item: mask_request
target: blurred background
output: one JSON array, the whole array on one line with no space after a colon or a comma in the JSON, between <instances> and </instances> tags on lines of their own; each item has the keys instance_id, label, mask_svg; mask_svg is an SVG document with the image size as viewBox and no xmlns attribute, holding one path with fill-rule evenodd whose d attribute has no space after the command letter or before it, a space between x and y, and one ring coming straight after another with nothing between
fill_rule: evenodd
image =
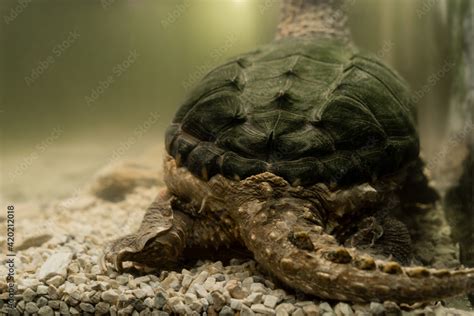
<instances>
[{"instance_id":1,"label":"blurred background","mask_svg":"<svg viewBox=\"0 0 474 316\"><path fill-rule=\"evenodd\" d=\"M191 87L209 70L234 55L271 41L278 20L280 1L276 0L67 0L0 0L0 132L1 141L0 200L18 202L33 199L48 199L67 196L90 179L101 167L116 160L140 155L148 147L161 145L164 130ZM428 156L439 151L439 139L445 134L449 117L449 94L455 74L457 60L450 57L452 48L456 43L450 21L452 17L446 0L351 0L347 6L355 42L364 50L372 52L392 66L408 81L415 94L419 111L419 121L423 150ZM449 0L450 4L463 0Z\"/></svg>"}]
</instances>

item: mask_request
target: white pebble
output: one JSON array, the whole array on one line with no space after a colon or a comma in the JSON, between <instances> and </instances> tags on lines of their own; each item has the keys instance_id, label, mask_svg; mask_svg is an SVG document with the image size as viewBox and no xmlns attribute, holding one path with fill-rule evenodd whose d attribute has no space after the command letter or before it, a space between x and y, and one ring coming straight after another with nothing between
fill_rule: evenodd
<instances>
[{"instance_id":1,"label":"white pebble","mask_svg":"<svg viewBox=\"0 0 474 316\"><path fill-rule=\"evenodd\" d=\"M370 305L370 312L374 315L383 315L385 311L384 305L379 303L373 302L371 302Z\"/></svg>"},{"instance_id":2,"label":"white pebble","mask_svg":"<svg viewBox=\"0 0 474 316\"><path fill-rule=\"evenodd\" d=\"M203 298L207 297L208 293L204 287L200 284L196 284L195 283L194 288L198 296Z\"/></svg>"},{"instance_id":3,"label":"white pebble","mask_svg":"<svg viewBox=\"0 0 474 316\"><path fill-rule=\"evenodd\" d=\"M119 295L118 293L113 290L109 290L102 292L101 296L102 300L109 303L114 304L118 301Z\"/></svg>"},{"instance_id":4,"label":"white pebble","mask_svg":"<svg viewBox=\"0 0 474 316\"><path fill-rule=\"evenodd\" d=\"M215 291L211 293L211 294L214 306L217 310L221 309L225 304L226 300L223 294L217 291Z\"/></svg>"},{"instance_id":5,"label":"white pebble","mask_svg":"<svg viewBox=\"0 0 474 316\"><path fill-rule=\"evenodd\" d=\"M249 305L256 304L261 302L263 297L263 294L259 292L253 292L255 293L251 293L244 301L249 304L246 305Z\"/></svg>"},{"instance_id":6,"label":"white pebble","mask_svg":"<svg viewBox=\"0 0 474 316\"><path fill-rule=\"evenodd\" d=\"M195 294L191 293L186 293L184 296L184 300L186 304L190 305L191 304L195 301L197 301L197 296Z\"/></svg>"},{"instance_id":7,"label":"white pebble","mask_svg":"<svg viewBox=\"0 0 474 316\"><path fill-rule=\"evenodd\" d=\"M264 299L264 303L263 304L268 307L274 309L279 300L276 296L270 295L266 295Z\"/></svg>"},{"instance_id":8,"label":"white pebble","mask_svg":"<svg viewBox=\"0 0 474 316\"><path fill-rule=\"evenodd\" d=\"M320 314L320 310L318 306L317 307L314 303L312 304L306 305L302 308L305 314L305 315L310 316L319 316Z\"/></svg>"},{"instance_id":9,"label":"white pebble","mask_svg":"<svg viewBox=\"0 0 474 316\"><path fill-rule=\"evenodd\" d=\"M254 316L255 314L248 306L244 305L243 304L240 312L240 316Z\"/></svg>"},{"instance_id":10,"label":"white pebble","mask_svg":"<svg viewBox=\"0 0 474 316\"><path fill-rule=\"evenodd\" d=\"M96 312L95 311L95 307L92 304L88 303L80 303L79 307L85 312L92 313Z\"/></svg>"},{"instance_id":11,"label":"white pebble","mask_svg":"<svg viewBox=\"0 0 474 316\"><path fill-rule=\"evenodd\" d=\"M31 314L37 313L39 309L37 305L33 302L29 302L27 303L26 303L25 307L25 311Z\"/></svg>"},{"instance_id":12,"label":"white pebble","mask_svg":"<svg viewBox=\"0 0 474 316\"><path fill-rule=\"evenodd\" d=\"M291 314L295 309L296 309L294 305L287 303L281 303L283 304L279 304L275 309L276 313L277 316L282 316Z\"/></svg>"},{"instance_id":13,"label":"white pebble","mask_svg":"<svg viewBox=\"0 0 474 316\"><path fill-rule=\"evenodd\" d=\"M88 282L90 280L82 273L78 274L77 274L69 276L69 280L77 285L84 284Z\"/></svg>"},{"instance_id":14,"label":"white pebble","mask_svg":"<svg viewBox=\"0 0 474 316\"><path fill-rule=\"evenodd\" d=\"M350 316L354 315L354 313L351 307L346 303L338 303L334 308L334 312L335 312L337 316Z\"/></svg>"},{"instance_id":15,"label":"white pebble","mask_svg":"<svg viewBox=\"0 0 474 316\"><path fill-rule=\"evenodd\" d=\"M267 289L265 287L262 283L253 283L250 287L250 291L252 292L256 292L267 293Z\"/></svg>"},{"instance_id":16,"label":"white pebble","mask_svg":"<svg viewBox=\"0 0 474 316\"><path fill-rule=\"evenodd\" d=\"M128 283L129 282L129 278L128 275L119 275L116 277L116 281L121 285L124 285Z\"/></svg>"},{"instance_id":17,"label":"white pebble","mask_svg":"<svg viewBox=\"0 0 474 316\"><path fill-rule=\"evenodd\" d=\"M211 291L215 285L216 283L216 279L213 277L211 276L207 278L203 285L204 287L207 291Z\"/></svg>"},{"instance_id":18,"label":"white pebble","mask_svg":"<svg viewBox=\"0 0 474 316\"><path fill-rule=\"evenodd\" d=\"M90 273L95 275L99 275L102 271L100 267L101 266L95 265L91 267Z\"/></svg>"},{"instance_id":19,"label":"white pebble","mask_svg":"<svg viewBox=\"0 0 474 316\"><path fill-rule=\"evenodd\" d=\"M73 283L66 281L64 284L63 291L64 293L69 294L73 293L77 288L77 286Z\"/></svg>"},{"instance_id":20,"label":"white pebble","mask_svg":"<svg viewBox=\"0 0 474 316\"><path fill-rule=\"evenodd\" d=\"M145 283L140 283L140 288L144 291L146 296L151 297L155 296L154 295L154 292L152 287L149 285Z\"/></svg>"},{"instance_id":21,"label":"white pebble","mask_svg":"<svg viewBox=\"0 0 474 316\"><path fill-rule=\"evenodd\" d=\"M37 288L37 294L41 295L45 295L48 294L48 286L43 285L39 285Z\"/></svg>"},{"instance_id":22,"label":"white pebble","mask_svg":"<svg viewBox=\"0 0 474 316\"><path fill-rule=\"evenodd\" d=\"M46 281L46 284L56 286L54 287L59 287L60 285L64 283L65 279L63 276L57 275L50 278Z\"/></svg>"},{"instance_id":23,"label":"white pebble","mask_svg":"<svg viewBox=\"0 0 474 316\"><path fill-rule=\"evenodd\" d=\"M202 311L203 307L203 305L200 300L195 300L197 301L194 301L189 305L192 310L199 313Z\"/></svg>"},{"instance_id":24,"label":"white pebble","mask_svg":"<svg viewBox=\"0 0 474 316\"><path fill-rule=\"evenodd\" d=\"M242 301L238 299L231 298L230 301L230 306L232 309L240 311L242 309L242 305L243 305Z\"/></svg>"},{"instance_id":25,"label":"white pebble","mask_svg":"<svg viewBox=\"0 0 474 316\"><path fill-rule=\"evenodd\" d=\"M20 279L18 280L18 284L19 288L28 288L33 290L37 289L37 288L41 283L39 280L30 278L26 278L24 279Z\"/></svg>"},{"instance_id":26,"label":"white pebble","mask_svg":"<svg viewBox=\"0 0 474 316\"><path fill-rule=\"evenodd\" d=\"M251 306L252 311L266 315L275 315L275 311L273 309L269 308L262 304L255 304Z\"/></svg>"},{"instance_id":27,"label":"white pebble","mask_svg":"<svg viewBox=\"0 0 474 316\"><path fill-rule=\"evenodd\" d=\"M28 302L33 301L37 294L36 293L36 292L31 289L27 288L23 293L23 297L26 302Z\"/></svg>"},{"instance_id":28,"label":"white pebble","mask_svg":"<svg viewBox=\"0 0 474 316\"><path fill-rule=\"evenodd\" d=\"M70 252L58 252L48 257L48 258L37 272L37 276L39 280L44 280L54 275L59 275L65 278L67 274L67 269L72 259L73 254Z\"/></svg>"},{"instance_id":29,"label":"white pebble","mask_svg":"<svg viewBox=\"0 0 474 316\"><path fill-rule=\"evenodd\" d=\"M141 283L145 283L150 282L150 278L147 274L146 276L139 277L134 279L134 280L137 284Z\"/></svg>"},{"instance_id":30,"label":"white pebble","mask_svg":"<svg viewBox=\"0 0 474 316\"><path fill-rule=\"evenodd\" d=\"M182 283L182 287L186 289L188 288L191 283L193 279L191 275L185 274L183 277Z\"/></svg>"},{"instance_id":31,"label":"white pebble","mask_svg":"<svg viewBox=\"0 0 474 316\"><path fill-rule=\"evenodd\" d=\"M38 315L43 316L54 316L54 312L51 307L47 306L42 306L38 311Z\"/></svg>"},{"instance_id":32,"label":"white pebble","mask_svg":"<svg viewBox=\"0 0 474 316\"><path fill-rule=\"evenodd\" d=\"M146 292L141 289L135 289L134 291L133 289L133 294L139 299L141 299L145 297L146 297Z\"/></svg>"},{"instance_id":33,"label":"white pebble","mask_svg":"<svg viewBox=\"0 0 474 316\"><path fill-rule=\"evenodd\" d=\"M148 308L152 309L154 305L154 299L150 297L148 297L144 300L144 303Z\"/></svg>"},{"instance_id":34,"label":"white pebble","mask_svg":"<svg viewBox=\"0 0 474 316\"><path fill-rule=\"evenodd\" d=\"M253 284L253 277L249 277L245 278L242 282L242 286L248 289L250 289L251 284Z\"/></svg>"},{"instance_id":35,"label":"white pebble","mask_svg":"<svg viewBox=\"0 0 474 316\"><path fill-rule=\"evenodd\" d=\"M324 303L319 304L319 308L321 312L321 313L326 312L333 312L333 310L331 306L326 302L322 302Z\"/></svg>"},{"instance_id":36,"label":"white pebble","mask_svg":"<svg viewBox=\"0 0 474 316\"><path fill-rule=\"evenodd\" d=\"M305 316L305 314L303 310L304 309L299 308L295 310L291 315L292 316Z\"/></svg>"}]
</instances>

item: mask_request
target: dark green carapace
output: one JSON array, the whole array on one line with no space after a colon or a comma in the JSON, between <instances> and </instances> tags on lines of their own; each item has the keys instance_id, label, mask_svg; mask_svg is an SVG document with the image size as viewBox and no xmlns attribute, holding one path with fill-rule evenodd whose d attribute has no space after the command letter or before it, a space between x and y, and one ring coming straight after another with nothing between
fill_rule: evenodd
<instances>
[{"instance_id":1,"label":"dark green carapace","mask_svg":"<svg viewBox=\"0 0 474 316\"><path fill-rule=\"evenodd\" d=\"M403 81L393 72L374 58L357 53L354 49L338 41L306 38L289 38L272 43L255 51L241 56L213 70L203 78L177 113L166 135L166 148L169 154L198 177L207 180L217 173L231 179L241 179L267 171L282 177L294 185L308 185L320 182L326 183L351 184L365 181L396 171L408 163L418 158L419 144L409 92Z\"/></svg>"}]
</instances>

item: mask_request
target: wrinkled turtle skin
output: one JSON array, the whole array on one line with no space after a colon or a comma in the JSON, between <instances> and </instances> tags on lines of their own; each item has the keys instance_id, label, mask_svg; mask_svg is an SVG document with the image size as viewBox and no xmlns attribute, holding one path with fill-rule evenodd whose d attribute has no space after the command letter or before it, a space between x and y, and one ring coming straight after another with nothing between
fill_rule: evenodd
<instances>
[{"instance_id":1,"label":"wrinkled turtle skin","mask_svg":"<svg viewBox=\"0 0 474 316\"><path fill-rule=\"evenodd\" d=\"M358 302L389 300L408 303L434 300L465 293L474 289L474 269L443 270L411 265L413 257L411 238L407 228L397 216L407 212L406 204L433 203L436 196L427 184L419 157L419 141L409 92L403 81L392 71L374 58L358 53L353 47L335 39L284 38L214 69L201 81L178 111L166 134L166 155L164 165L164 179L167 187L149 208L138 232L116 240L106 250L106 259L120 270L124 261L157 268L174 266L194 250L208 248L216 251L240 246L250 251L261 266L289 287L324 298Z\"/></svg>"}]
</instances>

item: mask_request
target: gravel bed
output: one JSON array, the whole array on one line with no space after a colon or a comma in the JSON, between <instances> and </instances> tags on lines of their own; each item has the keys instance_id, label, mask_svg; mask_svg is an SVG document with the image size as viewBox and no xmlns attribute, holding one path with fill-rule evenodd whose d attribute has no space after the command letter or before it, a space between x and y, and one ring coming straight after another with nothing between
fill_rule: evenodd
<instances>
[{"instance_id":1,"label":"gravel bed","mask_svg":"<svg viewBox=\"0 0 474 316\"><path fill-rule=\"evenodd\" d=\"M8 305L8 285L3 277L0 281L0 314L5 315L210 315L239 315L243 316L260 315L296 316L317 315L473 315L469 312L448 308L439 303L420 306L399 306L391 302L356 305L339 302L324 302L291 290L279 288L252 260L234 259L225 264L221 262L198 261L194 266L174 271L164 271L145 274L117 273L110 268L103 272L100 266L100 257L105 243L117 237L133 231L138 227L147 206L157 193L160 183L154 179L159 177L158 170L134 163L111 167L99 174L93 184L63 200L42 205L24 204L15 205L15 297L15 309L10 309ZM6 259L2 258L0 276L8 275ZM6 234L2 226L0 241L2 249L6 248ZM104 196L113 196L116 198L107 200Z\"/></svg>"}]
</instances>

